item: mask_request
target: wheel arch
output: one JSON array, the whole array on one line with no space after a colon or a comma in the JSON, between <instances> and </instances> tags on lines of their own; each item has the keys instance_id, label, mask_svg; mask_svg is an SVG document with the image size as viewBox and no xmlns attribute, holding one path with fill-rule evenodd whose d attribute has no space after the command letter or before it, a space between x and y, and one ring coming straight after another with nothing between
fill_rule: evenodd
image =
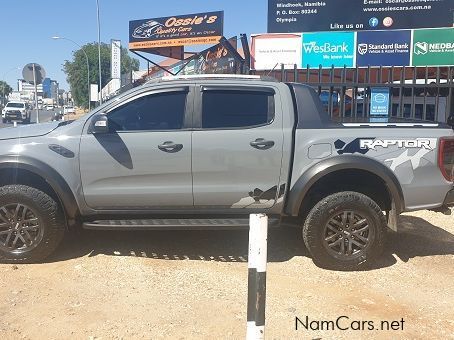
<instances>
[{"instance_id":1,"label":"wheel arch","mask_svg":"<svg viewBox=\"0 0 454 340\"><path fill-rule=\"evenodd\" d=\"M47 164L34 158L24 156L10 155L5 156L0 156L0 172L11 171L13 174L22 171L30 173L36 176L47 184L53 192L61 205L64 211L67 220L74 221L79 214L78 204L74 195L70 187L63 177L54 169ZM21 183L5 183L8 184L23 184Z\"/></svg>"},{"instance_id":2,"label":"wheel arch","mask_svg":"<svg viewBox=\"0 0 454 340\"><path fill-rule=\"evenodd\" d=\"M392 202L393 208L398 215L404 210L405 205L403 191L397 178L393 172L386 166L378 161L364 156L352 155L341 155L332 158L326 159L314 165L306 171L302 175L291 189L289 199L286 208L286 214L293 216L298 216L302 205L311 188L328 175L348 170L355 171L363 171L368 173L376 178L381 180L386 185L386 189Z\"/></svg>"}]
</instances>

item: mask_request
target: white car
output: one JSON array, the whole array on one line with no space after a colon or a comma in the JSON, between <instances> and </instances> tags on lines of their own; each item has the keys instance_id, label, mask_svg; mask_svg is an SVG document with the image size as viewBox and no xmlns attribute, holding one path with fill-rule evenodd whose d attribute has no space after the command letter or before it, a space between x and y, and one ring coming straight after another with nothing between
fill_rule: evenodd
<instances>
[{"instance_id":1,"label":"white car","mask_svg":"<svg viewBox=\"0 0 454 340\"><path fill-rule=\"evenodd\" d=\"M46 106L46 110L49 111L54 110L54 105L52 104L47 104Z\"/></svg>"},{"instance_id":2,"label":"white car","mask_svg":"<svg viewBox=\"0 0 454 340\"><path fill-rule=\"evenodd\" d=\"M75 114L75 108L72 106L65 106L64 109L64 114Z\"/></svg>"},{"instance_id":3,"label":"white car","mask_svg":"<svg viewBox=\"0 0 454 340\"><path fill-rule=\"evenodd\" d=\"M4 123L14 121L19 121L23 123L26 122L26 123L30 122L30 116L31 114L30 109L27 103L20 101L9 101L6 105L2 112L2 122Z\"/></svg>"}]
</instances>

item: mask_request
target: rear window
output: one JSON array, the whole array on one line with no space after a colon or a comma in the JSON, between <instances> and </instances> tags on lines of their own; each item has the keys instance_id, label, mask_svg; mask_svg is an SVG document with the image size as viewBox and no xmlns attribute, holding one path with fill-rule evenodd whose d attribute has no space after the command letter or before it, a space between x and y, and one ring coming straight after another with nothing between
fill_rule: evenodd
<instances>
[{"instance_id":1,"label":"rear window","mask_svg":"<svg viewBox=\"0 0 454 340\"><path fill-rule=\"evenodd\" d=\"M25 104L23 103L8 103L6 106L6 107L11 108L24 108L25 106Z\"/></svg>"},{"instance_id":2,"label":"rear window","mask_svg":"<svg viewBox=\"0 0 454 340\"><path fill-rule=\"evenodd\" d=\"M221 90L211 90L203 92L202 128L211 129L217 128L218 129L241 128L254 127L269 124L274 118L274 94L269 92L247 91Z\"/></svg>"}]
</instances>

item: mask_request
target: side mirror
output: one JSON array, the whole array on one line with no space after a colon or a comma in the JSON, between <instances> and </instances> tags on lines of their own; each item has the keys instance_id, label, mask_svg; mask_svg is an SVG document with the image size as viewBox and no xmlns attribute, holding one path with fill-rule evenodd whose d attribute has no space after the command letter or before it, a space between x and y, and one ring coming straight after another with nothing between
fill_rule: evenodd
<instances>
[{"instance_id":1,"label":"side mirror","mask_svg":"<svg viewBox=\"0 0 454 340\"><path fill-rule=\"evenodd\" d=\"M450 115L448 118L447 123L449 125L454 129L454 115Z\"/></svg>"},{"instance_id":2,"label":"side mirror","mask_svg":"<svg viewBox=\"0 0 454 340\"><path fill-rule=\"evenodd\" d=\"M109 128L108 119L107 115L106 115L102 113L94 116L92 120L91 127L91 132L95 134L104 134L109 132Z\"/></svg>"}]
</instances>

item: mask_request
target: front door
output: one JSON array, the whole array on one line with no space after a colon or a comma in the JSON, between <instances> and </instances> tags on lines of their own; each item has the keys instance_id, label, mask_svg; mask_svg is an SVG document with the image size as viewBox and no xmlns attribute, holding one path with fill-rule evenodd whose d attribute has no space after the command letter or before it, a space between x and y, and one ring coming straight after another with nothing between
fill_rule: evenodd
<instances>
[{"instance_id":1,"label":"front door","mask_svg":"<svg viewBox=\"0 0 454 340\"><path fill-rule=\"evenodd\" d=\"M141 93L107 112L110 133L102 134L86 134L82 136L80 147L80 168L84 197L88 206L95 209L151 210L193 208L192 178L191 171L191 131L186 128L189 121L187 111L192 104L188 98L188 88L183 87L179 89L162 89L158 92Z\"/></svg>"},{"instance_id":2,"label":"front door","mask_svg":"<svg viewBox=\"0 0 454 340\"><path fill-rule=\"evenodd\" d=\"M200 97L197 102L195 115L200 123L199 129L193 132L193 168L194 204L197 209L267 209L273 206L278 198L283 192L280 177L283 149L283 127L281 107L279 97L275 95L275 89L249 86L239 87L231 87L221 86L201 86Z\"/></svg>"}]
</instances>

